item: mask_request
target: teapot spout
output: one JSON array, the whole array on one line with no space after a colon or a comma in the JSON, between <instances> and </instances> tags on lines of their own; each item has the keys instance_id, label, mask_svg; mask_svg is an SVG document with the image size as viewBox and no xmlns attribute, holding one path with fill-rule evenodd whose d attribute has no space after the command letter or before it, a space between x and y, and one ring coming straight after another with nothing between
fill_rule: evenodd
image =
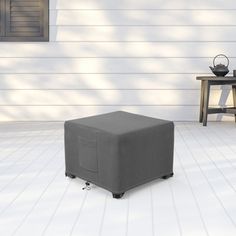
<instances>
[{"instance_id":1,"label":"teapot spout","mask_svg":"<svg viewBox=\"0 0 236 236\"><path fill-rule=\"evenodd\" d=\"M208 67L213 71L214 71L214 68L211 66Z\"/></svg>"}]
</instances>

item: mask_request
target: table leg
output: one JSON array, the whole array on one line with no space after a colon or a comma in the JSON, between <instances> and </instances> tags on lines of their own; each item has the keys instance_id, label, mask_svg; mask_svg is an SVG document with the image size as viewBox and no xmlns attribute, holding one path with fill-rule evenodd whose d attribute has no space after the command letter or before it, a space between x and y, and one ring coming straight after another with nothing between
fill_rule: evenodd
<instances>
[{"instance_id":1,"label":"table leg","mask_svg":"<svg viewBox=\"0 0 236 236\"><path fill-rule=\"evenodd\" d=\"M199 118L199 122L202 123L203 121L203 108L204 94L204 86L205 84L203 80L201 82L201 87L200 102L200 109Z\"/></svg>"},{"instance_id":2,"label":"table leg","mask_svg":"<svg viewBox=\"0 0 236 236\"><path fill-rule=\"evenodd\" d=\"M236 107L236 85L232 85L232 88L233 100L234 107ZM235 115L235 123L236 121L236 113Z\"/></svg>"},{"instance_id":3,"label":"table leg","mask_svg":"<svg viewBox=\"0 0 236 236\"><path fill-rule=\"evenodd\" d=\"M203 106L203 126L206 126L207 124L208 109L209 103L210 89L210 85L208 81L205 81L204 84L204 91Z\"/></svg>"}]
</instances>

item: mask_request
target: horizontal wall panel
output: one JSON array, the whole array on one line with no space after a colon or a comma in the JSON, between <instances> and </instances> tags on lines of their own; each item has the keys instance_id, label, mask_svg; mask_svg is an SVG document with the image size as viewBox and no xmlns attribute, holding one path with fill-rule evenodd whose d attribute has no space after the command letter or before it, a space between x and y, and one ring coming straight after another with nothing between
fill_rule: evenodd
<instances>
[{"instance_id":1,"label":"horizontal wall panel","mask_svg":"<svg viewBox=\"0 0 236 236\"><path fill-rule=\"evenodd\" d=\"M189 74L149 74L145 75L141 74L0 74L0 89L144 89L200 89L200 82L195 79L197 75ZM213 90L216 86L213 86Z\"/></svg>"},{"instance_id":2,"label":"horizontal wall panel","mask_svg":"<svg viewBox=\"0 0 236 236\"><path fill-rule=\"evenodd\" d=\"M224 11L220 10L216 11L206 10L197 10L193 11L185 10L180 10L176 11L170 10L125 10L127 11L121 10L50 10L50 24L53 25L109 25L113 26L120 25L138 25L136 26L145 25L235 25L236 19L236 10L228 11Z\"/></svg>"},{"instance_id":3,"label":"horizontal wall panel","mask_svg":"<svg viewBox=\"0 0 236 236\"><path fill-rule=\"evenodd\" d=\"M164 1L162 0L152 0L144 1L138 0L140 1L134 0L122 0L118 2L109 0L69 0L71 1L65 0L50 0L50 8L55 9L113 9L167 9L165 8L172 9L229 9L235 9L235 0L229 0L225 1L221 0L177 0L179 1L173 0Z\"/></svg>"},{"instance_id":4,"label":"horizontal wall panel","mask_svg":"<svg viewBox=\"0 0 236 236\"><path fill-rule=\"evenodd\" d=\"M147 42L154 41L216 41L236 41L236 37L235 33L236 29L236 26L226 26L228 27L220 26L163 26L97 26L50 26L50 40L55 41L107 41L105 42L114 41L143 41Z\"/></svg>"},{"instance_id":5,"label":"horizontal wall panel","mask_svg":"<svg viewBox=\"0 0 236 236\"><path fill-rule=\"evenodd\" d=\"M34 91L27 90L23 91L2 91L0 93L0 105L160 105L164 106L179 105L199 105L200 91L196 90L125 90L92 90L62 91L64 90L50 91L46 90L42 91L38 90ZM229 90L219 91L221 90L211 90L210 103L212 105L232 105L232 96Z\"/></svg>"},{"instance_id":6,"label":"horizontal wall panel","mask_svg":"<svg viewBox=\"0 0 236 236\"><path fill-rule=\"evenodd\" d=\"M88 116L100 114L113 111L122 110L135 113L153 117L172 120L185 121L194 121L198 120L199 111L197 106L174 106L170 107L150 106L149 107L143 106L102 106L91 106L87 107L83 106L66 106L62 107L58 106L44 106L40 107L34 106L0 106L0 121L51 121L55 120L62 121L72 119L80 118ZM209 115L208 120L227 120L233 121L233 115L220 115Z\"/></svg>"},{"instance_id":7,"label":"horizontal wall panel","mask_svg":"<svg viewBox=\"0 0 236 236\"><path fill-rule=\"evenodd\" d=\"M0 57L39 57L124 57L184 57L209 57L210 62L216 54L223 53L231 57L236 57L236 43L231 43L223 42L219 43L211 42L188 42L184 43L178 42L179 43L159 42L88 42L90 43L82 42L68 42L34 43L18 43L12 42L10 48L8 43L1 42L0 47Z\"/></svg>"},{"instance_id":8,"label":"horizontal wall panel","mask_svg":"<svg viewBox=\"0 0 236 236\"><path fill-rule=\"evenodd\" d=\"M188 73L209 73L209 68L208 66L212 63L211 59L199 58L162 58L154 59L144 58L146 59L138 58L126 58L122 59L118 58L76 58L72 59L58 58L33 58L29 59L19 58L14 59L8 58L9 59L0 58L0 66L1 70L0 73L70 73L138 73L181 73L179 74ZM231 60L231 66L236 65L236 57Z\"/></svg>"},{"instance_id":9,"label":"horizontal wall panel","mask_svg":"<svg viewBox=\"0 0 236 236\"><path fill-rule=\"evenodd\" d=\"M141 74L0 74L0 90L70 90L85 90L83 89L92 90L96 89L113 90L135 89L148 90L152 89L163 90L188 90L186 89L195 90L200 90L200 81L196 81L196 75L192 74L149 74L145 75ZM226 86L212 86L211 89L231 89L231 86L224 85Z\"/></svg>"}]
</instances>

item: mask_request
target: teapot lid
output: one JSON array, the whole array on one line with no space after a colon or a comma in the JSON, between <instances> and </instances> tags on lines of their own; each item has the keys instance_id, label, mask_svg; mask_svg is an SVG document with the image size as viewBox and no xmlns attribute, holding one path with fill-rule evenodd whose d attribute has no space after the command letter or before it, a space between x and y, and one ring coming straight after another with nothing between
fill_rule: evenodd
<instances>
[{"instance_id":1,"label":"teapot lid","mask_svg":"<svg viewBox=\"0 0 236 236\"><path fill-rule=\"evenodd\" d=\"M221 64L218 64L214 67L226 67L224 64L220 63Z\"/></svg>"}]
</instances>

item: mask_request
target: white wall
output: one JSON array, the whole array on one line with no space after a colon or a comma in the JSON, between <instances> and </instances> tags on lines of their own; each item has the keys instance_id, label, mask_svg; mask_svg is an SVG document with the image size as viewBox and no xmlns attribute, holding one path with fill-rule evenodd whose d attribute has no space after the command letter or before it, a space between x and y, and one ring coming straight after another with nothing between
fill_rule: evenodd
<instances>
[{"instance_id":1,"label":"white wall","mask_svg":"<svg viewBox=\"0 0 236 236\"><path fill-rule=\"evenodd\" d=\"M50 43L0 43L0 121L51 120L63 120L117 110L125 110L152 116L174 120L198 120L200 84L195 79L196 75L211 73L208 67L212 62L212 58L219 53L226 53L231 59L230 69L236 69L236 9L235 0L123 0L118 1L106 0L50 0ZM211 97L211 105L225 104L232 105L229 87L224 87L222 95L220 88L215 88ZM217 117L211 116L212 120Z\"/></svg>"}]
</instances>

